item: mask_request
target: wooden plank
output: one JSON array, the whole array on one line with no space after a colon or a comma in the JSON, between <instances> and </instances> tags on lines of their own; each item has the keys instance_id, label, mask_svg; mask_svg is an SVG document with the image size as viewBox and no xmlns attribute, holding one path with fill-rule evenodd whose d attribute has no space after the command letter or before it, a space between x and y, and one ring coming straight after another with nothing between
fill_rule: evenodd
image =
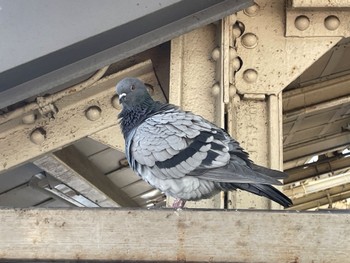
<instances>
[{"instance_id":1,"label":"wooden plank","mask_svg":"<svg viewBox=\"0 0 350 263\"><path fill-rule=\"evenodd\" d=\"M59 151L58 151L51 155L47 155L34 161L36 165L61 181L69 185L94 202L103 207L117 207L115 206L137 207L138 204L117 187L92 163L73 146L69 146Z\"/></svg>"},{"instance_id":2,"label":"wooden plank","mask_svg":"<svg viewBox=\"0 0 350 263\"><path fill-rule=\"evenodd\" d=\"M348 262L350 247L350 213L314 212L304 213L275 211L199 210L190 210L154 209L148 210L138 209L134 210L124 209L1 209L0 214L0 260L7 260L38 260L112 260L160 262L170 261L191 262L267 262L271 263L310 262L327 262L338 263Z\"/></svg>"}]
</instances>

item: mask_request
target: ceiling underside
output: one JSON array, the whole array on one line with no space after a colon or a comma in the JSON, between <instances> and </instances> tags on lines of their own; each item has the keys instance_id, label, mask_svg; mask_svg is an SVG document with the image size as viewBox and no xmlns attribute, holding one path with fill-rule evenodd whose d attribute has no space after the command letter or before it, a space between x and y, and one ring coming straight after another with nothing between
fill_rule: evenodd
<instances>
[{"instance_id":1,"label":"ceiling underside","mask_svg":"<svg viewBox=\"0 0 350 263\"><path fill-rule=\"evenodd\" d=\"M292 198L295 205L292 209L313 209L328 206L338 208L349 208L350 188L350 153L346 150L350 145L350 38L343 40L318 60L283 91L283 132L284 168L290 177L285 181L284 191ZM109 141L104 138L119 131L112 127L95 135L77 139L74 143L53 153L36 158L30 162L0 174L0 206L21 207L37 206L42 207L58 207L81 206L87 207L150 206L160 206L165 204L165 196L150 186L131 171L120 148L109 145ZM123 53L125 57L112 58L114 62L103 76L109 76L150 59L152 63L152 72L138 76L153 85L158 99L166 101L168 97L169 68L170 46L168 41L162 44L154 43L132 53ZM89 72L81 72L66 82L69 76L64 75L65 70L73 70L62 68L60 74L54 77L62 76L61 81L53 90L51 74L44 74L42 79L33 77L15 85L13 89L1 89L0 94L2 113L6 113L19 106L26 103L44 92L54 93L91 75L95 68L88 68ZM25 88L39 82L39 89L31 88L27 94L19 92ZM101 67L109 62L103 60L95 65ZM90 178L92 173L97 176L97 180ZM77 163L85 163L83 167ZM221 10L221 16L225 13Z\"/></svg>"},{"instance_id":2,"label":"ceiling underside","mask_svg":"<svg viewBox=\"0 0 350 263\"><path fill-rule=\"evenodd\" d=\"M284 168L289 175L284 187L286 193L293 198L295 209L307 209L325 206L349 208L348 198L350 197L349 186L350 156L346 149L350 147L350 39L346 38L324 55L283 91L283 135L284 157ZM335 205L338 201L342 202Z\"/></svg>"}]
</instances>

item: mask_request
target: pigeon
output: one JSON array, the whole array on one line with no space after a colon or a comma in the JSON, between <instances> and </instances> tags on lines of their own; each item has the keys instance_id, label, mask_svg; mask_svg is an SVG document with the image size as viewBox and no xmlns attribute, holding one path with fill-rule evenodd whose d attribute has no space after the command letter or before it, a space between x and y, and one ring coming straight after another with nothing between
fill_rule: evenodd
<instances>
[{"instance_id":1,"label":"pigeon","mask_svg":"<svg viewBox=\"0 0 350 263\"><path fill-rule=\"evenodd\" d=\"M293 201L271 185L281 185L279 180L287 177L286 173L257 165L250 160L248 154L226 131L200 116L188 111L184 111L174 105L153 100L149 93L145 84L137 78L125 78L117 83L116 89L122 109L118 117L121 128L125 141L125 154L131 168L144 180L168 196L175 198L173 208L183 208L186 201L194 201L211 197L221 191L227 191L240 189L257 195L266 197L285 207L291 206Z\"/></svg>"}]
</instances>

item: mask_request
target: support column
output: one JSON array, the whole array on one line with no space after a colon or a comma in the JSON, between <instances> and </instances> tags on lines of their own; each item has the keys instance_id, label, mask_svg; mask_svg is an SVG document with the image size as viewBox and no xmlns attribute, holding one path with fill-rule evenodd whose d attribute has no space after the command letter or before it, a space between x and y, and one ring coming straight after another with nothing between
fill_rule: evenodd
<instances>
[{"instance_id":1,"label":"support column","mask_svg":"<svg viewBox=\"0 0 350 263\"><path fill-rule=\"evenodd\" d=\"M263 95L259 95L251 96L244 96L240 99L229 105L228 110L228 131L241 145L250 155L250 158L257 164L276 169L281 169L282 165L282 140L281 142L282 120L281 96L271 95L267 96ZM228 208L251 208L268 209L281 207L273 203L266 198L257 196L243 191L233 191L228 194Z\"/></svg>"},{"instance_id":2,"label":"support column","mask_svg":"<svg viewBox=\"0 0 350 263\"><path fill-rule=\"evenodd\" d=\"M252 160L258 164L277 169L282 169L282 100L281 93L283 89L337 43L345 34L341 27L332 29L329 25L334 20L339 21L342 17L329 21L331 13L324 14L321 10L315 10L321 17L325 16L326 31L319 23L308 30L300 26L300 15L303 20L310 21L315 17L310 14L304 14L304 9L295 9L278 0L256 0L254 5L235 15L228 16L218 23L217 27L210 25L191 32L173 40L171 48L170 93L170 102L179 105L186 110L190 110L212 121L218 125L226 128L229 132L250 154ZM228 195L228 207L237 208L258 208L267 209L279 207L260 197L250 194L236 192ZM221 198L219 204L215 201L210 201L203 207L224 207L224 199ZM286 21L298 31L306 31L302 34L296 34L286 28Z\"/></svg>"},{"instance_id":3,"label":"support column","mask_svg":"<svg viewBox=\"0 0 350 263\"><path fill-rule=\"evenodd\" d=\"M284 88L320 57L337 43L342 38L338 35L326 36L322 35L306 37L285 37L286 27L286 12L290 12L283 1L275 0L256 0L254 5L237 14L237 21L234 27L235 46L236 55L241 63L240 67L234 73L233 85L237 94L231 94L231 100L228 106L228 130L247 152L255 163L276 169L281 169L283 161L282 134L282 100L281 93ZM235 208L255 208L264 209L279 208L280 206L264 198L238 191L230 193L228 197L228 207Z\"/></svg>"},{"instance_id":4,"label":"support column","mask_svg":"<svg viewBox=\"0 0 350 263\"><path fill-rule=\"evenodd\" d=\"M216 33L217 27L213 24L198 29L174 39L171 42L170 88L169 93L169 102L181 106L182 109L191 111L196 114L198 114L211 121L219 126L223 126L224 119L222 98L222 93L220 87L217 83L216 74L216 65L215 61L212 57L212 51L217 47L216 38ZM212 198L196 202L188 202L185 207L210 208L218 208L222 207L223 202L220 194ZM172 204L173 198L168 198L168 205Z\"/></svg>"}]
</instances>

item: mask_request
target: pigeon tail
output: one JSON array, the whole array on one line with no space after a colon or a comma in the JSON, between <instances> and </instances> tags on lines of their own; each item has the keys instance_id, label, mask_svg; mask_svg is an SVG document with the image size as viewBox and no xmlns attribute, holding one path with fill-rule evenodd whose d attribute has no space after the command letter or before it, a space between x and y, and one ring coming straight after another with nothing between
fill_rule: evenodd
<instances>
[{"instance_id":1,"label":"pigeon tail","mask_svg":"<svg viewBox=\"0 0 350 263\"><path fill-rule=\"evenodd\" d=\"M240 189L257 195L266 197L272 200L286 208L286 207L290 207L293 203L292 202L288 197L278 190L272 186L271 185L261 184L257 184L237 183L218 183L219 188L224 191Z\"/></svg>"},{"instance_id":2,"label":"pigeon tail","mask_svg":"<svg viewBox=\"0 0 350 263\"><path fill-rule=\"evenodd\" d=\"M268 168L252 163L250 163L250 167L255 171L261 174L263 174L272 177L276 179L284 179L288 177L288 174L284 173L284 172Z\"/></svg>"}]
</instances>

